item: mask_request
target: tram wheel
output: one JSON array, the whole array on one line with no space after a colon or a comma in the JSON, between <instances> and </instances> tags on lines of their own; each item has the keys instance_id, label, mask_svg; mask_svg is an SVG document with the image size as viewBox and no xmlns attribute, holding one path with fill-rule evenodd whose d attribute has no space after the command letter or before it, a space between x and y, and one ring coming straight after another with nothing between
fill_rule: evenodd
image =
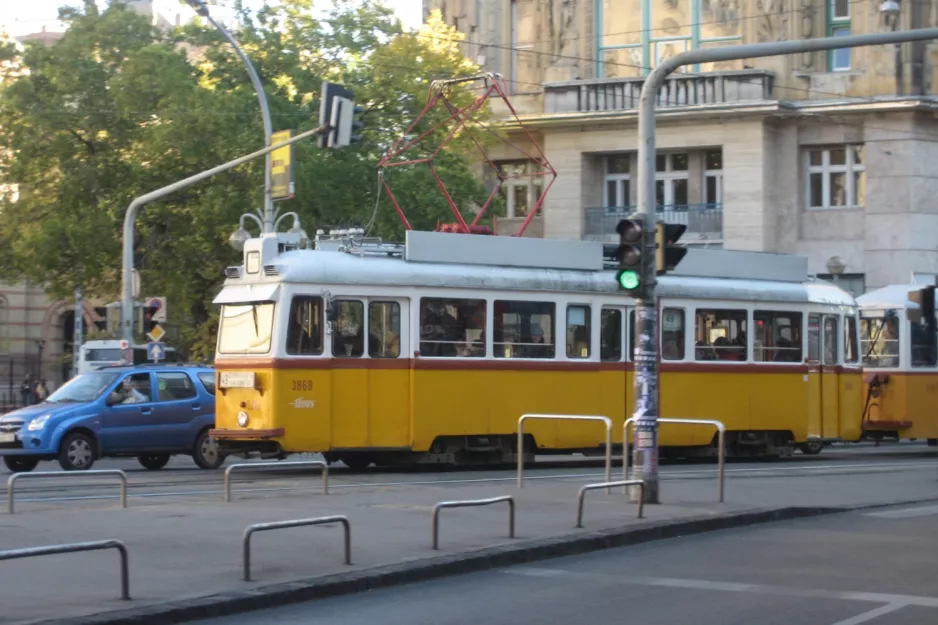
<instances>
[{"instance_id":1,"label":"tram wheel","mask_svg":"<svg viewBox=\"0 0 938 625\"><path fill-rule=\"evenodd\" d=\"M812 442L808 443L802 444L798 446L801 452L806 455L816 455L820 454L824 446L823 442Z\"/></svg>"},{"instance_id":2,"label":"tram wheel","mask_svg":"<svg viewBox=\"0 0 938 625\"><path fill-rule=\"evenodd\" d=\"M343 455L340 460L350 469L358 471L366 469L372 464L372 460L369 456L349 455Z\"/></svg>"}]
</instances>

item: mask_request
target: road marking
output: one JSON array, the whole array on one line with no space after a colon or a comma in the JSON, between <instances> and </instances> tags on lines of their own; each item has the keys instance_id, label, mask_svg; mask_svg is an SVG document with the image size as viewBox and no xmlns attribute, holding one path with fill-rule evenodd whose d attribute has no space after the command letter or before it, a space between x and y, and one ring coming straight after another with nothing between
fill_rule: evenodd
<instances>
[{"instance_id":1,"label":"road marking","mask_svg":"<svg viewBox=\"0 0 938 625\"><path fill-rule=\"evenodd\" d=\"M879 603L894 607L882 614L907 606L938 608L938 597L851 591L841 591L783 586L662 577L627 577L615 577L616 583L644 586L679 588L745 593L767 594L781 596ZM550 569L534 567L511 567L498 571L505 574L540 577L561 577L610 581L609 575L557 569ZM845 625L854 621L847 620L833 625Z\"/></svg>"},{"instance_id":2,"label":"road marking","mask_svg":"<svg viewBox=\"0 0 938 625\"><path fill-rule=\"evenodd\" d=\"M863 613L845 620L839 621L832 625L859 625L867 622L886 614L895 612L907 606L903 604L889 604Z\"/></svg>"},{"instance_id":3,"label":"road marking","mask_svg":"<svg viewBox=\"0 0 938 625\"><path fill-rule=\"evenodd\" d=\"M864 516L882 518L891 518L896 519L907 518L911 518L934 515L938 514L938 505L919 507L911 508L907 508L877 512L865 513Z\"/></svg>"}]
</instances>

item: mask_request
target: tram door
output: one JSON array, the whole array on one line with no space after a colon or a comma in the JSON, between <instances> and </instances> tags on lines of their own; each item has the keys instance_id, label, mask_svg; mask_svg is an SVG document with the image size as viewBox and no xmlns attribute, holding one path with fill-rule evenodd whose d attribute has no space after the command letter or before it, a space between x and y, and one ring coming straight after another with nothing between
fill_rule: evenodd
<instances>
[{"instance_id":1,"label":"tram door","mask_svg":"<svg viewBox=\"0 0 938 625\"><path fill-rule=\"evenodd\" d=\"M833 315L824 315L821 337L821 374L821 436L825 438L835 438L839 436L840 429L839 425L840 409L839 411L840 394L839 390L841 369L839 361L840 350L839 345L842 335L839 316Z\"/></svg>"}]
</instances>

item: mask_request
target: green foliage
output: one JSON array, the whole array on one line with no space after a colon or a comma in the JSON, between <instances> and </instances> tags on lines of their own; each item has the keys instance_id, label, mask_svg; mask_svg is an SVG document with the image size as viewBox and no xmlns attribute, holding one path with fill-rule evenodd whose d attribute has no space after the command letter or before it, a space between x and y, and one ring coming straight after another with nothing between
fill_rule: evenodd
<instances>
[{"instance_id":1,"label":"green foliage","mask_svg":"<svg viewBox=\"0 0 938 625\"><path fill-rule=\"evenodd\" d=\"M0 46L0 183L17 184L18 198L0 192L0 274L7 280L26 277L46 284L53 295L65 298L79 285L87 296L115 300L119 297L121 232L126 207L136 197L255 150L263 145L263 126L256 96L243 64L217 30L205 24L161 34L141 16L117 2L100 13L88 2L84 9L63 9L60 16L70 26L62 39L50 47L29 43L21 53L6 44ZM282 212L297 211L307 232L338 223L369 223L377 204L377 160L423 110L431 80L472 75L479 70L460 54L459 35L436 16L418 33L404 33L389 9L365 0L336 0L325 18L312 11L312 0L287 0L251 18L244 13L236 37L262 77L275 129L310 130L317 122L321 80L345 83L367 109L364 141L346 149L319 151L313 140L295 144L294 162L297 198L277 205ZM217 313L211 302L222 281L224 267L241 261L226 242L242 214L263 206L263 158L142 208L136 223L135 264L141 273L142 295L167 295L171 323L180 327L181 348L193 357L208 360L213 352ZM426 166L393 168L387 179L415 228L425 229L453 219ZM486 198L466 136L461 132L435 164L462 211ZM385 196L374 219L374 234L396 239L402 227ZM464 106L474 95L458 88L450 96L455 105ZM438 141L446 130L438 130L429 139ZM446 114L435 110L430 122Z\"/></svg>"}]
</instances>

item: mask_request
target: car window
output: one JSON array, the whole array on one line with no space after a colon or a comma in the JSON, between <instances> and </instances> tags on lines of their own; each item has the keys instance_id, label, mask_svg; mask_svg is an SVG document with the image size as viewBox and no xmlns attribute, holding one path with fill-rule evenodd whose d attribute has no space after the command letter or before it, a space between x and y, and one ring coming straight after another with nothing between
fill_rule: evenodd
<instances>
[{"instance_id":1,"label":"car window","mask_svg":"<svg viewBox=\"0 0 938 625\"><path fill-rule=\"evenodd\" d=\"M117 387L114 392L118 397L117 404L130 404L147 403L153 401L152 396L151 382L149 373L137 373L125 377Z\"/></svg>"},{"instance_id":2,"label":"car window","mask_svg":"<svg viewBox=\"0 0 938 625\"><path fill-rule=\"evenodd\" d=\"M202 372L197 374L198 378L205 388L210 394L215 394L215 374L212 372Z\"/></svg>"},{"instance_id":3,"label":"car window","mask_svg":"<svg viewBox=\"0 0 938 625\"><path fill-rule=\"evenodd\" d=\"M178 372L161 372L156 374L160 401L170 401L187 399L196 397L197 393L195 387L190 378L186 373Z\"/></svg>"}]
</instances>

